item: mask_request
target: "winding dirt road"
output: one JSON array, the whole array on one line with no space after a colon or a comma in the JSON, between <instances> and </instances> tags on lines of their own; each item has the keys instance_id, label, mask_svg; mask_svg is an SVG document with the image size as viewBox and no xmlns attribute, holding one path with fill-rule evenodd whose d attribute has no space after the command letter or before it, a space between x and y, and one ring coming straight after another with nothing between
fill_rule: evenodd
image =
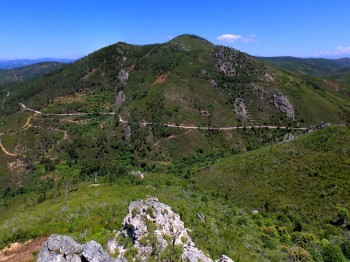
<instances>
[{"instance_id":1,"label":"winding dirt road","mask_svg":"<svg viewBox=\"0 0 350 262\"><path fill-rule=\"evenodd\" d=\"M304 131L308 128L304 127L291 127L285 126L263 125L241 126L234 126L214 127L196 126L176 124L172 123L163 123L163 124L151 122L147 122L145 121L140 123L136 122L130 122L126 120L119 116L119 122L125 124L138 124L144 127L151 125L162 125L166 127L169 127L181 129L189 129L223 131L227 131L248 128L246 129L257 128L279 129L283 129L300 130ZM32 112L39 115L48 116L83 116L90 115L87 113L61 113L53 114L43 113L39 111L26 107L24 104L20 103L20 104L24 110ZM101 112L98 114L105 115L115 115L115 112Z\"/></svg>"}]
</instances>

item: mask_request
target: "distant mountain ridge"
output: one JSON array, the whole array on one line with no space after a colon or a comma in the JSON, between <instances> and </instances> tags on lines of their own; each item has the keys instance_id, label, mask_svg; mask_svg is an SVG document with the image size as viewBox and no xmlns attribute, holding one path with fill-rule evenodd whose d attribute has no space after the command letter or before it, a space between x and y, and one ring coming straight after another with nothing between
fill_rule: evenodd
<instances>
[{"instance_id":1,"label":"distant mountain ridge","mask_svg":"<svg viewBox=\"0 0 350 262\"><path fill-rule=\"evenodd\" d=\"M52 62L67 63L71 63L75 61L75 59L67 59L49 58L42 58L38 59L26 59L6 60L0 60L0 69L11 69L15 68L22 67L43 62Z\"/></svg>"},{"instance_id":2,"label":"distant mountain ridge","mask_svg":"<svg viewBox=\"0 0 350 262\"><path fill-rule=\"evenodd\" d=\"M35 77L43 76L44 75L55 71L63 67L66 64L59 62L41 62L39 63L30 65L22 67L11 69L0 69L0 84L4 84L5 83L22 81Z\"/></svg>"},{"instance_id":3,"label":"distant mountain ridge","mask_svg":"<svg viewBox=\"0 0 350 262\"><path fill-rule=\"evenodd\" d=\"M330 75L334 73L337 73L345 68L350 66L350 58L346 57L337 59L315 58L302 58L287 56L283 56L279 57L257 57L255 58L270 65L280 67L286 70L294 72L303 74L307 74L318 77Z\"/></svg>"}]
</instances>

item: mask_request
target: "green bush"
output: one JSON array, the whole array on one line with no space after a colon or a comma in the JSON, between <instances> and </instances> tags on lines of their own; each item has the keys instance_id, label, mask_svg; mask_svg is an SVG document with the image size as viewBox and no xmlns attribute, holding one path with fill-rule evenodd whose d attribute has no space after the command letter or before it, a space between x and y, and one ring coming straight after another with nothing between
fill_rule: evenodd
<instances>
[{"instance_id":1,"label":"green bush","mask_svg":"<svg viewBox=\"0 0 350 262\"><path fill-rule=\"evenodd\" d=\"M345 262L346 260L343 254L341 248L337 245L332 244L325 246L323 249L323 256L324 262Z\"/></svg>"},{"instance_id":2,"label":"green bush","mask_svg":"<svg viewBox=\"0 0 350 262\"><path fill-rule=\"evenodd\" d=\"M269 226L267 227L263 227L262 231L263 231L264 234L268 235L273 238L278 238L279 235L277 230L275 226Z\"/></svg>"},{"instance_id":3,"label":"green bush","mask_svg":"<svg viewBox=\"0 0 350 262\"><path fill-rule=\"evenodd\" d=\"M350 259L350 240L345 241L347 242L342 243L341 247L342 251L346 258Z\"/></svg>"},{"instance_id":4,"label":"green bush","mask_svg":"<svg viewBox=\"0 0 350 262\"><path fill-rule=\"evenodd\" d=\"M182 261L181 258L181 256L183 252L183 245L168 245L162 253L161 252L160 259L162 261Z\"/></svg>"},{"instance_id":5,"label":"green bush","mask_svg":"<svg viewBox=\"0 0 350 262\"><path fill-rule=\"evenodd\" d=\"M297 247L292 250L291 255L292 261L303 261L301 262L308 261L313 261L313 259L309 252L306 250L300 247Z\"/></svg>"},{"instance_id":6,"label":"green bush","mask_svg":"<svg viewBox=\"0 0 350 262\"><path fill-rule=\"evenodd\" d=\"M298 239L297 240L297 244L302 247L305 248L307 248L312 246L317 242L317 238L314 234L305 232L307 233L302 233L300 234Z\"/></svg>"},{"instance_id":7,"label":"green bush","mask_svg":"<svg viewBox=\"0 0 350 262\"><path fill-rule=\"evenodd\" d=\"M262 234L261 239L263 243L263 247L269 249L276 249L277 245L277 241L276 238L272 237L271 236L266 234Z\"/></svg>"}]
</instances>

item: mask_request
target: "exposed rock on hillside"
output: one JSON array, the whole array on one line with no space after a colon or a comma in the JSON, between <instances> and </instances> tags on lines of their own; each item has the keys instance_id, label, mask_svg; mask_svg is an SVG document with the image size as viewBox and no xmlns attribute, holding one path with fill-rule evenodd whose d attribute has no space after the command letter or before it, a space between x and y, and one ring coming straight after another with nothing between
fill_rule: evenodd
<instances>
[{"instance_id":1,"label":"exposed rock on hillside","mask_svg":"<svg viewBox=\"0 0 350 262\"><path fill-rule=\"evenodd\" d=\"M150 258L160 262L163 251L169 248L174 248L179 251L177 259L193 262L214 262L211 258L202 251L196 248L178 214L172 211L170 207L160 202L155 198L149 198L145 201L135 201L130 203L129 207L129 211L123 222L123 229L117 233L114 239L109 241L107 245L109 252L113 254L117 252L118 259L111 257L107 252L103 250L102 246L95 241L91 241L82 245L74 241L71 237L54 234L50 236L43 246L38 256L38 262L71 261L75 262L88 261L95 262L99 261L110 262L125 262L129 261L125 257L132 248L133 252L132 261L149 261ZM215 262L233 262L233 260L224 255ZM128 248L122 244L127 237L131 239L133 246ZM200 214L204 220L204 214ZM137 252L136 256L134 252Z\"/></svg>"},{"instance_id":2,"label":"exposed rock on hillside","mask_svg":"<svg viewBox=\"0 0 350 262\"><path fill-rule=\"evenodd\" d=\"M215 57L215 64L219 71L225 75L230 76L236 76L237 73L236 68L239 64L235 61L238 55L236 50L223 47L219 48L216 48Z\"/></svg>"},{"instance_id":3,"label":"exposed rock on hillside","mask_svg":"<svg viewBox=\"0 0 350 262\"><path fill-rule=\"evenodd\" d=\"M214 55L215 65L219 71L223 74L227 76L234 77L247 77L253 82L256 80L260 80L270 82L274 80L273 72L267 67L253 58L253 57L245 53L239 51L232 48L220 46L216 46Z\"/></svg>"},{"instance_id":4,"label":"exposed rock on hillside","mask_svg":"<svg viewBox=\"0 0 350 262\"><path fill-rule=\"evenodd\" d=\"M176 50L183 51L187 51L185 52L191 51L187 48L181 43L177 41L172 41L171 40L170 45L174 46Z\"/></svg>"},{"instance_id":5,"label":"exposed rock on hillside","mask_svg":"<svg viewBox=\"0 0 350 262\"><path fill-rule=\"evenodd\" d=\"M272 101L275 106L276 107L278 108L280 112L284 113L289 117L293 119L295 118L295 114L293 105L291 103L285 95L281 92L276 92L272 97Z\"/></svg>"},{"instance_id":6,"label":"exposed rock on hillside","mask_svg":"<svg viewBox=\"0 0 350 262\"><path fill-rule=\"evenodd\" d=\"M121 83L125 84L128 79L129 75L129 73L122 69L119 73L117 79L118 77L118 79Z\"/></svg>"},{"instance_id":7,"label":"exposed rock on hillside","mask_svg":"<svg viewBox=\"0 0 350 262\"><path fill-rule=\"evenodd\" d=\"M331 124L330 123L326 123L322 121L322 123L321 121L318 125L314 126L311 126L306 129L306 133L310 133L314 131L322 129L326 127L331 126Z\"/></svg>"},{"instance_id":8,"label":"exposed rock on hillside","mask_svg":"<svg viewBox=\"0 0 350 262\"><path fill-rule=\"evenodd\" d=\"M117 259L110 257L106 251L104 251L101 245L94 241L91 241L87 243L82 245L74 241L71 237L58 235L55 234L50 236L42 248L38 256L38 262L46 262L69 261L74 262L89 261L93 262L97 261L114 262L119 262L126 261L121 259Z\"/></svg>"},{"instance_id":9,"label":"exposed rock on hillside","mask_svg":"<svg viewBox=\"0 0 350 262\"><path fill-rule=\"evenodd\" d=\"M116 108L119 109L122 107L126 99L126 96L124 90L119 90L116 98Z\"/></svg>"},{"instance_id":10,"label":"exposed rock on hillside","mask_svg":"<svg viewBox=\"0 0 350 262\"><path fill-rule=\"evenodd\" d=\"M236 98L234 104L234 109L233 109L237 116L244 118L244 119L248 117L248 112L246 108L245 101L241 98Z\"/></svg>"},{"instance_id":11,"label":"exposed rock on hillside","mask_svg":"<svg viewBox=\"0 0 350 262\"><path fill-rule=\"evenodd\" d=\"M123 238L131 238L133 244L133 248L137 250L137 255L142 261L146 261L148 257L152 254L159 258L164 250L168 247L174 246L182 249L181 260L195 262L197 261L210 262L214 261L202 251L196 248L194 243L191 239L179 215L172 211L170 207L160 202L155 198L150 198L145 201L135 201L130 203L129 207L129 211L123 222L123 229L117 233L115 239L109 241L108 246L110 252L114 254L117 250L121 259L128 250L121 243ZM221 262L228 261L233 261L224 256L220 260L216 260Z\"/></svg>"},{"instance_id":12,"label":"exposed rock on hillside","mask_svg":"<svg viewBox=\"0 0 350 262\"><path fill-rule=\"evenodd\" d=\"M216 87L217 85L216 81L215 80L211 80L210 83L212 87Z\"/></svg>"}]
</instances>

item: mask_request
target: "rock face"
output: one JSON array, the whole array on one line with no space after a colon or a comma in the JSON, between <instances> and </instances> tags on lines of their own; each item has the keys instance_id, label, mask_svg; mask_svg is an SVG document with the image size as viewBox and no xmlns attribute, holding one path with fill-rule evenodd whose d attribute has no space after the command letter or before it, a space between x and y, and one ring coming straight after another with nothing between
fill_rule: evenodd
<instances>
[{"instance_id":1,"label":"rock face","mask_svg":"<svg viewBox=\"0 0 350 262\"><path fill-rule=\"evenodd\" d=\"M80 244L74 241L71 237L54 234L50 236L42 248L38 256L38 262L52 262L63 261L78 262L85 261L98 262L102 261L107 262L120 262L124 260L111 258L106 251L104 251L101 245L94 241L91 241L83 245Z\"/></svg>"},{"instance_id":2,"label":"rock face","mask_svg":"<svg viewBox=\"0 0 350 262\"><path fill-rule=\"evenodd\" d=\"M223 74L230 77L235 77L242 76L249 78L253 82L256 80L261 80L265 81L270 82L274 81L274 77L271 69L256 60L251 56L245 53L239 51L232 48L220 46L215 46L214 59L216 68Z\"/></svg>"},{"instance_id":3,"label":"rock face","mask_svg":"<svg viewBox=\"0 0 350 262\"><path fill-rule=\"evenodd\" d=\"M236 98L234 103L234 107L233 111L235 112L237 116L244 118L244 119L248 117L248 112L246 108L245 101L241 98Z\"/></svg>"},{"instance_id":4,"label":"rock face","mask_svg":"<svg viewBox=\"0 0 350 262\"><path fill-rule=\"evenodd\" d=\"M117 78L122 84L123 82L123 84L127 82L129 75L128 71L127 73L123 68L118 74Z\"/></svg>"},{"instance_id":5,"label":"rock face","mask_svg":"<svg viewBox=\"0 0 350 262\"><path fill-rule=\"evenodd\" d=\"M279 110L281 112L285 114L289 117L293 119L295 118L295 114L293 105L290 102L286 96L281 92L276 92L272 97L272 102Z\"/></svg>"},{"instance_id":6,"label":"rock face","mask_svg":"<svg viewBox=\"0 0 350 262\"><path fill-rule=\"evenodd\" d=\"M123 222L123 226L122 230L118 232L113 240L109 241L107 245L110 252L113 253L118 250L119 255L121 259L127 250L123 245L118 242L118 239L123 238L131 238L133 244L133 248L137 250L137 255L142 261L146 261L151 254L155 254L158 258L164 250L170 245L175 246L179 246L184 249L181 255L181 260L195 262L199 261L206 262L212 262L213 260L203 252L195 247L195 245L188 234L187 230L181 220L179 215L172 211L170 207L160 202L155 198L149 198L145 201L135 201L130 203L129 207L129 211ZM227 261L221 259L217 261ZM152 238L155 243L152 243Z\"/></svg>"},{"instance_id":7,"label":"rock face","mask_svg":"<svg viewBox=\"0 0 350 262\"><path fill-rule=\"evenodd\" d=\"M126 99L126 96L124 90L120 90L120 92L119 90L116 98L116 106L117 110L121 108L123 105Z\"/></svg>"}]
</instances>

